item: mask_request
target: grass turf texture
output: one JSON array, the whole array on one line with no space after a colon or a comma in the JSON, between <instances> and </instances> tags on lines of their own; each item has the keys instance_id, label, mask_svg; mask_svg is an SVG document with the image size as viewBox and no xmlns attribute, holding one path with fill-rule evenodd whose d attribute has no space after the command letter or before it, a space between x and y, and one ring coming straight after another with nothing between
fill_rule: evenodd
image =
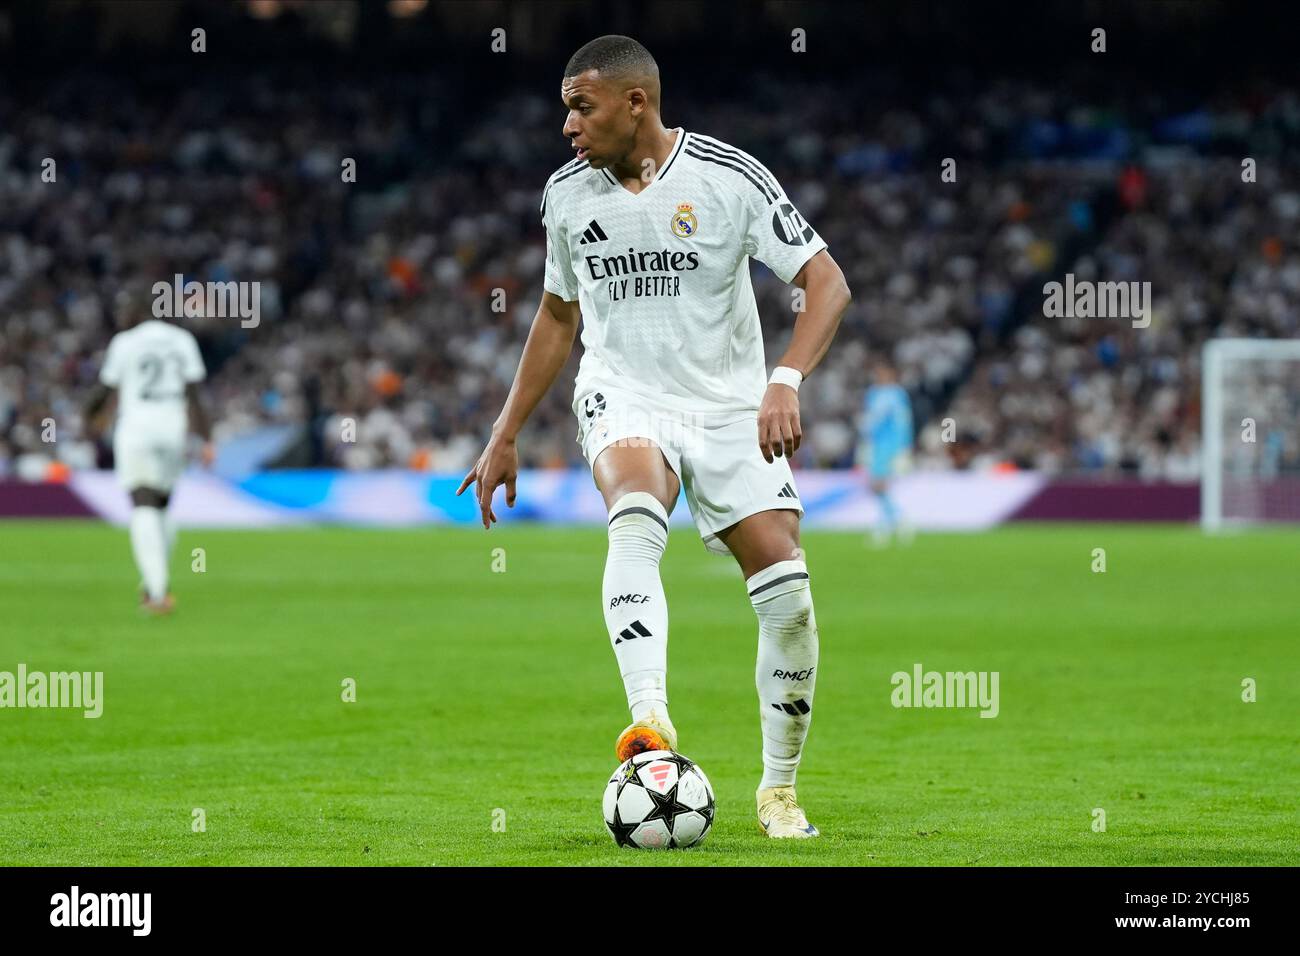
<instances>
[{"instance_id":1,"label":"grass turf texture","mask_svg":"<svg viewBox=\"0 0 1300 956\"><path fill-rule=\"evenodd\" d=\"M604 864L608 865L965 864L1296 864L1300 675L1294 583L1300 535L1278 531L1211 539L1187 528L1021 527L977 535L922 535L911 548L871 552L857 534L805 534L821 641L815 716L799 779L802 802L824 835L816 841L768 841L756 826L753 796L761 767L753 671L757 625L734 561L708 555L688 528L673 533L663 568L671 615L669 692L683 752L703 766L718 793L717 821L704 846L684 852L618 850L600 822L600 797L627 708L598 605L605 539L599 530L520 526L414 531L183 531L173 572L179 612L166 620L139 616L126 532L95 523L47 522L0 524L0 670L103 670L105 713L96 721L71 710L0 710L0 863L53 865L214 864ZM890 676L918 662L928 670L1000 671L1000 716L981 720L975 710L894 709ZM1241 701L1242 678L1258 680L1258 703ZM1106 548L1107 573L1091 573L1092 548ZM206 573L190 571L189 552L206 549ZM357 702L341 701L341 681L356 679ZM205 810L207 832L192 832L193 808ZM493 548L505 548L506 572L493 573ZM1106 810L1106 832L1092 831L1094 807Z\"/></svg>"}]
</instances>

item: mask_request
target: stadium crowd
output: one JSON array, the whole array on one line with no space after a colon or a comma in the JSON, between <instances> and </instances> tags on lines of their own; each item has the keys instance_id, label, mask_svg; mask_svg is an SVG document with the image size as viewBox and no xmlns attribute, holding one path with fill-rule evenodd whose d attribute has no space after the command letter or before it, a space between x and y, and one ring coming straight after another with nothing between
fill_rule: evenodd
<instances>
[{"instance_id":1,"label":"stadium crowd","mask_svg":"<svg viewBox=\"0 0 1300 956\"><path fill-rule=\"evenodd\" d=\"M216 316L185 320L200 339L210 374L204 390L219 444L272 424L301 430L292 463L350 468L409 467L461 473L473 463L508 392L541 290L544 244L537 204L547 175L569 158L559 102L525 90L472 119L442 106L454 91L428 82L275 84L256 74L178 93L113 74L84 96L85 76L52 88L44 103L20 103L0 88L0 473L38 473L54 460L76 468L105 463L108 447L79 415L114 327L107 303L125 282L257 280L262 314L256 328ZM1300 336L1300 189L1293 160L1300 137L1300 97L1290 89L1177 109L1152 96L1124 106L1017 80L909 97L892 90L773 86L759 77L745 102L666 97L666 119L734 143L763 160L828 243L855 293L835 344L801 391L805 438L798 466L851 466L870 354L890 355L917 407L921 467L1017 467L1190 479L1198 473L1200 346L1212 335ZM1149 328L1119 320L1046 318L1042 285L1069 272L1079 279L1149 281L1154 294ZM523 467L581 465L570 403L578 349L532 418L519 445ZM794 328L790 289L759 264L754 277L771 365ZM1257 183L1242 182L1243 145L1259 144ZM341 179L345 159L356 160L356 183ZM950 417L957 441L940 438ZM41 178L51 157L57 178Z\"/></svg>"}]
</instances>

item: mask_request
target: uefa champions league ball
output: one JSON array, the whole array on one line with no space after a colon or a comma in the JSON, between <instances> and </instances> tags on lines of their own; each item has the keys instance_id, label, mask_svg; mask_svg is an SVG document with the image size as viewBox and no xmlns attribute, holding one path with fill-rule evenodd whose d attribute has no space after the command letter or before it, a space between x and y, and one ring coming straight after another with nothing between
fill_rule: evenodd
<instances>
[{"instance_id":1,"label":"uefa champions league ball","mask_svg":"<svg viewBox=\"0 0 1300 956\"><path fill-rule=\"evenodd\" d=\"M696 845L703 841L713 822L715 807L714 793L706 776L694 762L675 752L660 750L640 753L621 764L609 778L603 798L603 812L606 826L618 846L640 848L682 848Z\"/></svg>"}]
</instances>

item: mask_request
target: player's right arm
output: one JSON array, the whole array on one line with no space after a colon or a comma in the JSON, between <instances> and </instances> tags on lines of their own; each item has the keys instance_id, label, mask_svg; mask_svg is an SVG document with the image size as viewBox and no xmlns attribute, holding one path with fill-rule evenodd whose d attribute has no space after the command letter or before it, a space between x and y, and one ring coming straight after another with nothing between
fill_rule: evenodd
<instances>
[{"instance_id":1,"label":"player's right arm","mask_svg":"<svg viewBox=\"0 0 1300 956\"><path fill-rule=\"evenodd\" d=\"M580 322L580 310L578 301L568 301L549 291L545 291L525 345L518 370L502 411L493 426L491 437L485 449L456 492L459 496L470 484L477 483L476 493L485 530L497 519L490 505L494 492L501 483L506 485L506 506L514 507L518 468L517 437L527 419L561 372L571 352Z\"/></svg>"},{"instance_id":2,"label":"player's right arm","mask_svg":"<svg viewBox=\"0 0 1300 956\"><path fill-rule=\"evenodd\" d=\"M116 335L110 340L98 381L95 385L83 409L82 417L87 434L94 435L99 431L97 420L117 388L121 385L124 364L123 347L120 337Z\"/></svg>"}]
</instances>

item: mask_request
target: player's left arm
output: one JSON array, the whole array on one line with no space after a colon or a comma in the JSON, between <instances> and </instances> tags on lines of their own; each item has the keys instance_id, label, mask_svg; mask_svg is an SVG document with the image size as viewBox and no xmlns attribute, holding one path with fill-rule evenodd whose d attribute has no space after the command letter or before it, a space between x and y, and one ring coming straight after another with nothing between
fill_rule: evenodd
<instances>
[{"instance_id":1,"label":"player's left arm","mask_svg":"<svg viewBox=\"0 0 1300 956\"><path fill-rule=\"evenodd\" d=\"M82 417L84 431L89 435L93 436L99 432L97 420L115 394L115 388L98 381L93 388L83 408Z\"/></svg>"},{"instance_id":2,"label":"player's left arm","mask_svg":"<svg viewBox=\"0 0 1300 956\"><path fill-rule=\"evenodd\" d=\"M201 461L205 467L211 467L215 459L215 448L212 441L212 429L210 416L201 395L200 384L206 377L206 368L202 359L198 342L192 334L187 334L181 347L182 365L181 373L185 386L185 393L189 427L202 439Z\"/></svg>"},{"instance_id":3,"label":"player's left arm","mask_svg":"<svg viewBox=\"0 0 1300 956\"><path fill-rule=\"evenodd\" d=\"M201 459L205 467L210 467L215 459L215 449L211 437L211 420L200 393L198 383L189 381L186 385L186 398L190 428L203 440Z\"/></svg>"},{"instance_id":4,"label":"player's left arm","mask_svg":"<svg viewBox=\"0 0 1300 956\"><path fill-rule=\"evenodd\" d=\"M824 357L837 330L843 314L851 299L851 293L841 269L825 248L810 257L794 277L792 283L804 291L804 309L797 318L789 346L776 365L798 370L805 379ZM772 383L768 385L758 413L759 446L766 460L772 462L775 454L790 459L800 446L802 435L797 391L789 385Z\"/></svg>"}]
</instances>

